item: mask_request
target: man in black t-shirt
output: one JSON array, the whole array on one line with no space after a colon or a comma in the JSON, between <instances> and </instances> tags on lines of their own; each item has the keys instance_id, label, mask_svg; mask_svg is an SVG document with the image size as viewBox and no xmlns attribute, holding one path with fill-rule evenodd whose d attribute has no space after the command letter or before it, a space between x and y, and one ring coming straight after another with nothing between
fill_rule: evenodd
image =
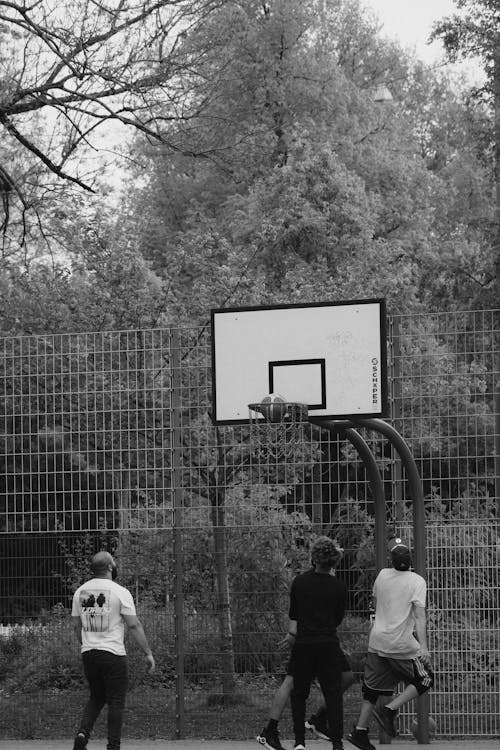
<instances>
[{"instance_id":1,"label":"man in black t-shirt","mask_svg":"<svg viewBox=\"0 0 500 750\"><path fill-rule=\"evenodd\" d=\"M334 540L324 536L318 538L312 548L312 561L314 569L299 575L292 581L289 615L290 621L288 638L292 647L293 674L294 684L291 699L295 743L294 750L305 750L305 717L306 703L312 681L317 678L325 699L333 750L342 750L343 714L341 680L343 655L337 634L337 627L342 621L346 607L347 591L346 586L332 574L342 557L343 551Z\"/></svg>"}]
</instances>

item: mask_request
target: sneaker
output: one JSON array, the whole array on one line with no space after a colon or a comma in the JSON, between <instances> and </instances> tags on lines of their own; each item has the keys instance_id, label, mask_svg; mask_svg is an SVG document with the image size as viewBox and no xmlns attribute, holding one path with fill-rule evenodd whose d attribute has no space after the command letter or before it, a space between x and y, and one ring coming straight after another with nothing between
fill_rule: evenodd
<instances>
[{"instance_id":1,"label":"sneaker","mask_svg":"<svg viewBox=\"0 0 500 750\"><path fill-rule=\"evenodd\" d=\"M79 732L75 738L74 743L73 750L83 750L86 748L87 744L87 738L85 734L81 732Z\"/></svg>"},{"instance_id":2,"label":"sneaker","mask_svg":"<svg viewBox=\"0 0 500 750\"><path fill-rule=\"evenodd\" d=\"M305 750L305 746L304 744L299 742L299 743L294 744L294 750Z\"/></svg>"},{"instance_id":3,"label":"sneaker","mask_svg":"<svg viewBox=\"0 0 500 750\"><path fill-rule=\"evenodd\" d=\"M260 735L256 738L258 742L269 750L285 750L280 742L279 735L278 731L272 731L267 728L264 728Z\"/></svg>"},{"instance_id":4,"label":"sneaker","mask_svg":"<svg viewBox=\"0 0 500 750\"><path fill-rule=\"evenodd\" d=\"M397 712L388 708L387 706L379 707L375 706L373 710L373 715L380 726L390 738L396 737L397 733L394 723Z\"/></svg>"},{"instance_id":5,"label":"sneaker","mask_svg":"<svg viewBox=\"0 0 500 750\"><path fill-rule=\"evenodd\" d=\"M344 746L342 740L332 740L332 750L344 750Z\"/></svg>"},{"instance_id":6,"label":"sneaker","mask_svg":"<svg viewBox=\"0 0 500 750\"><path fill-rule=\"evenodd\" d=\"M349 735L347 736L347 740L353 745L361 750L376 750L375 746L370 742L368 735L368 730L364 729L364 730L353 727L353 729Z\"/></svg>"},{"instance_id":7,"label":"sneaker","mask_svg":"<svg viewBox=\"0 0 500 750\"><path fill-rule=\"evenodd\" d=\"M313 715L310 719L305 722L305 727L310 730L314 732L317 737L327 740L331 739L330 735L329 735L327 723L320 717Z\"/></svg>"}]
</instances>

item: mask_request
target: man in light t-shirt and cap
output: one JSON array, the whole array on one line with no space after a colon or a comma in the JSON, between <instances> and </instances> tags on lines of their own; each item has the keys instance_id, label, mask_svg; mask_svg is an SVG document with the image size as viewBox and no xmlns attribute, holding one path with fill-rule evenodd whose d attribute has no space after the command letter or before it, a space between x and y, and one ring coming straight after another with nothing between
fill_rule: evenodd
<instances>
[{"instance_id":1,"label":"man in light t-shirt and cap","mask_svg":"<svg viewBox=\"0 0 500 750\"><path fill-rule=\"evenodd\" d=\"M363 700L357 724L348 736L348 740L361 750L375 750L368 737L368 723L372 714L384 731L391 737L396 736L395 719L400 707L430 689L434 682L426 636L426 583L423 577L410 570L411 554L408 545L399 538L392 538L389 543L392 567L382 569L374 582L373 595L375 606L375 619L369 636L367 657L362 688ZM379 696L392 696L394 689L402 681L405 685L403 692L393 698L382 708L376 706Z\"/></svg>"},{"instance_id":2,"label":"man in light t-shirt and cap","mask_svg":"<svg viewBox=\"0 0 500 750\"><path fill-rule=\"evenodd\" d=\"M115 561L109 552L102 551L93 556L90 567L93 577L78 588L73 597L72 616L75 633L81 645L84 672L90 688L90 697L84 709L79 729L74 742L74 750L83 750L86 746L96 720L104 705L108 704L108 750L120 750L122 721L128 683L127 658L124 643L125 625L145 655L150 672L154 671L155 662L141 623L137 617L133 597L127 589L115 582L117 571Z\"/></svg>"}]
</instances>

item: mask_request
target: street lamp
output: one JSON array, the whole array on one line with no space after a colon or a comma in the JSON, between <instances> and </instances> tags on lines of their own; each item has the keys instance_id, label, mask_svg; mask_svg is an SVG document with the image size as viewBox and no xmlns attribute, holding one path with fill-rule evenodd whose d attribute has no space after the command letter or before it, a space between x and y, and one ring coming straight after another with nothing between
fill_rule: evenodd
<instances>
[{"instance_id":1,"label":"street lamp","mask_svg":"<svg viewBox=\"0 0 500 750\"><path fill-rule=\"evenodd\" d=\"M393 97L388 87L384 84L380 84L375 86L373 90L372 98L374 102L378 102L382 103L389 102L393 101Z\"/></svg>"}]
</instances>

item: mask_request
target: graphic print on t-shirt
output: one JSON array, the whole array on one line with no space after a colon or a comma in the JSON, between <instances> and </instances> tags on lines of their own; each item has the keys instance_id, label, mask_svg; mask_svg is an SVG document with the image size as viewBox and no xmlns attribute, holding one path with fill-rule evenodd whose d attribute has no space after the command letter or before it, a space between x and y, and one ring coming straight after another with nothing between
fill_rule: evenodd
<instances>
[{"instance_id":1,"label":"graphic print on t-shirt","mask_svg":"<svg viewBox=\"0 0 500 750\"><path fill-rule=\"evenodd\" d=\"M105 632L109 630L110 612L110 608L107 599L109 596L110 591L81 590L79 600L81 612L82 626L84 631L99 632Z\"/></svg>"}]
</instances>

